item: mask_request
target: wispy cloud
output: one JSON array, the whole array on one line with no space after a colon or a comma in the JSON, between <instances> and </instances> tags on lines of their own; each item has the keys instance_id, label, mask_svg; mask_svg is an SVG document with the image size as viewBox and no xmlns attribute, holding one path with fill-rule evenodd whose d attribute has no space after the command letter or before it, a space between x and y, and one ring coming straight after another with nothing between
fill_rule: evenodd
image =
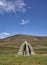
<instances>
[{"instance_id":1,"label":"wispy cloud","mask_svg":"<svg viewBox=\"0 0 47 65\"><path fill-rule=\"evenodd\" d=\"M25 25L23 24L27 24L31 21L29 20L25 20L23 19L20 24Z\"/></svg>"},{"instance_id":2,"label":"wispy cloud","mask_svg":"<svg viewBox=\"0 0 47 65\"><path fill-rule=\"evenodd\" d=\"M0 0L0 11L1 13L6 12L10 12L14 11L12 12L21 11L22 12L26 10L25 5L26 7L26 5L23 0Z\"/></svg>"},{"instance_id":3,"label":"wispy cloud","mask_svg":"<svg viewBox=\"0 0 47 65\"><path fill-rule=\"evenodd\" d=\"M0 39L6 38L6 37L10 36L10 33L4 32L2 33L0 33Z\"/></svg>"}]
</instances>

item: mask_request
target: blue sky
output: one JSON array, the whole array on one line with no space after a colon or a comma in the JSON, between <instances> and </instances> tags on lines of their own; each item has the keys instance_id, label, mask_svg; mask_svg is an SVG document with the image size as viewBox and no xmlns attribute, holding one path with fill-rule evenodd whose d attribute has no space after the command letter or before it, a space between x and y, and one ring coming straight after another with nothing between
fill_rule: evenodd
<instances>
[{"instance_id":1,"label":"blue sky","mask_svg":"<svg viewBox=\"0 0 47 65\"><path fill-rule=\"evenodd\" d=\"M40 36L47 36L47 0L0 0L0 38L4 38L5 37L17 34L23 34L34 35L37 36L35 35Z\"/></svg>"}]
</instances>

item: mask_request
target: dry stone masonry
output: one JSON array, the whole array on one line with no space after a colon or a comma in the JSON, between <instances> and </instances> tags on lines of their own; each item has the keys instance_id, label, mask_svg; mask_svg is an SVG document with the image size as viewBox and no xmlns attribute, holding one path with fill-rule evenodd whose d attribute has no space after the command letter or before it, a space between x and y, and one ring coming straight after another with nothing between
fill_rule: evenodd
<instances>
[{"instance_id":1,"label":"dry stone masonry","mask_svg":"<svg viewBox=\"0 0 47 65\"><path fill-rule=\"evenodd\" d=\"M35 51L34 53L32 46L28 43L27 42L26 40L21 46L18 52L18 55L25 55L26 56L35 55Z\"/></svg>"}]
</instances>

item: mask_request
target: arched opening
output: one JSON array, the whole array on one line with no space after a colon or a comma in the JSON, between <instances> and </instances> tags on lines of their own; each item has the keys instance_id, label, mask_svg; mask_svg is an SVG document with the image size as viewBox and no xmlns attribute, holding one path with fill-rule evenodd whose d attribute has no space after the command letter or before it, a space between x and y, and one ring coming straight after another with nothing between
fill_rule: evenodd
<instances>
[{"instance_id":1,"label":"arched opening","mask_svg":"<svg viewBox=\"0 0 47 65\"><path fill-rule=\"evenodd\" d=\"M26 45L25 43L23 50L23 55L26 55Z\"/></svg>"},{"instance_id":2,"label":"arched opening","mask_svg":"<svg viewBox=\"0 0 47 65\"><path fill-rule=\"evenodd\" d=\"M28 44L29 53L31 56L31 50Z\"/></svg>"}]
</instances>

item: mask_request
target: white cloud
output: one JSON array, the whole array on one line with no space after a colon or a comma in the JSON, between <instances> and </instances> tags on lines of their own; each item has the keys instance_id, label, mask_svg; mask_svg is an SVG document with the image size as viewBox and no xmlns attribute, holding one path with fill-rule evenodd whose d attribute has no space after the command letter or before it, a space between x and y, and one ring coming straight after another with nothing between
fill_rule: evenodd
<instances>
[{"instance_id":1,"label":"white cloud","mask_svg":"<svg viewBox=\"0 0 47 65\"><path fill-rule=\"evenodd\" d=\"M1 0L0 2L0 6L4 6L5 5Z\"/></svg>"},{"instance_id":2,"label":"white cloud","mask_svg":"<svg viewBox=\"0 0 47 65\"><path fill-rule=\"evenodd\" d=\"M4 35L8 35L7 36L11 34L8 34L10 33L4 32L0 34Z\"/></svg>"},{"instance_id":3,"label":"white cloud","mask_svg":"<svg viewBox=\"0 0 47 65\"><path fill-rule=\"evenodd\" d=\"M27 24L31 21L29 20L25 20L23 19L20 24L25 25L23 24Z\"/></svg>"},{"instance_id":4,"label":"white cloud","mask_svg":"<svg viewBox=\"0 0 47 65\"><path fill-rule=\"evenodd\" d=\"M0 12L13 12L11 11L15 12L18 11L22 11L22 12L26 10L25 5L26 7L26 5L23 0L0 0Z\"/></svg>"},{"instance_id":5,"label":"white cloud","mask_svg":"<svg viewBox=\"0 0 47 65\"><path fill-rule=\"evenodd\" d=\"M2 33L0 33L0 39L6 38L6 37L10 36L10 33L4 32Z\"/></svg>"}]
</instances>

